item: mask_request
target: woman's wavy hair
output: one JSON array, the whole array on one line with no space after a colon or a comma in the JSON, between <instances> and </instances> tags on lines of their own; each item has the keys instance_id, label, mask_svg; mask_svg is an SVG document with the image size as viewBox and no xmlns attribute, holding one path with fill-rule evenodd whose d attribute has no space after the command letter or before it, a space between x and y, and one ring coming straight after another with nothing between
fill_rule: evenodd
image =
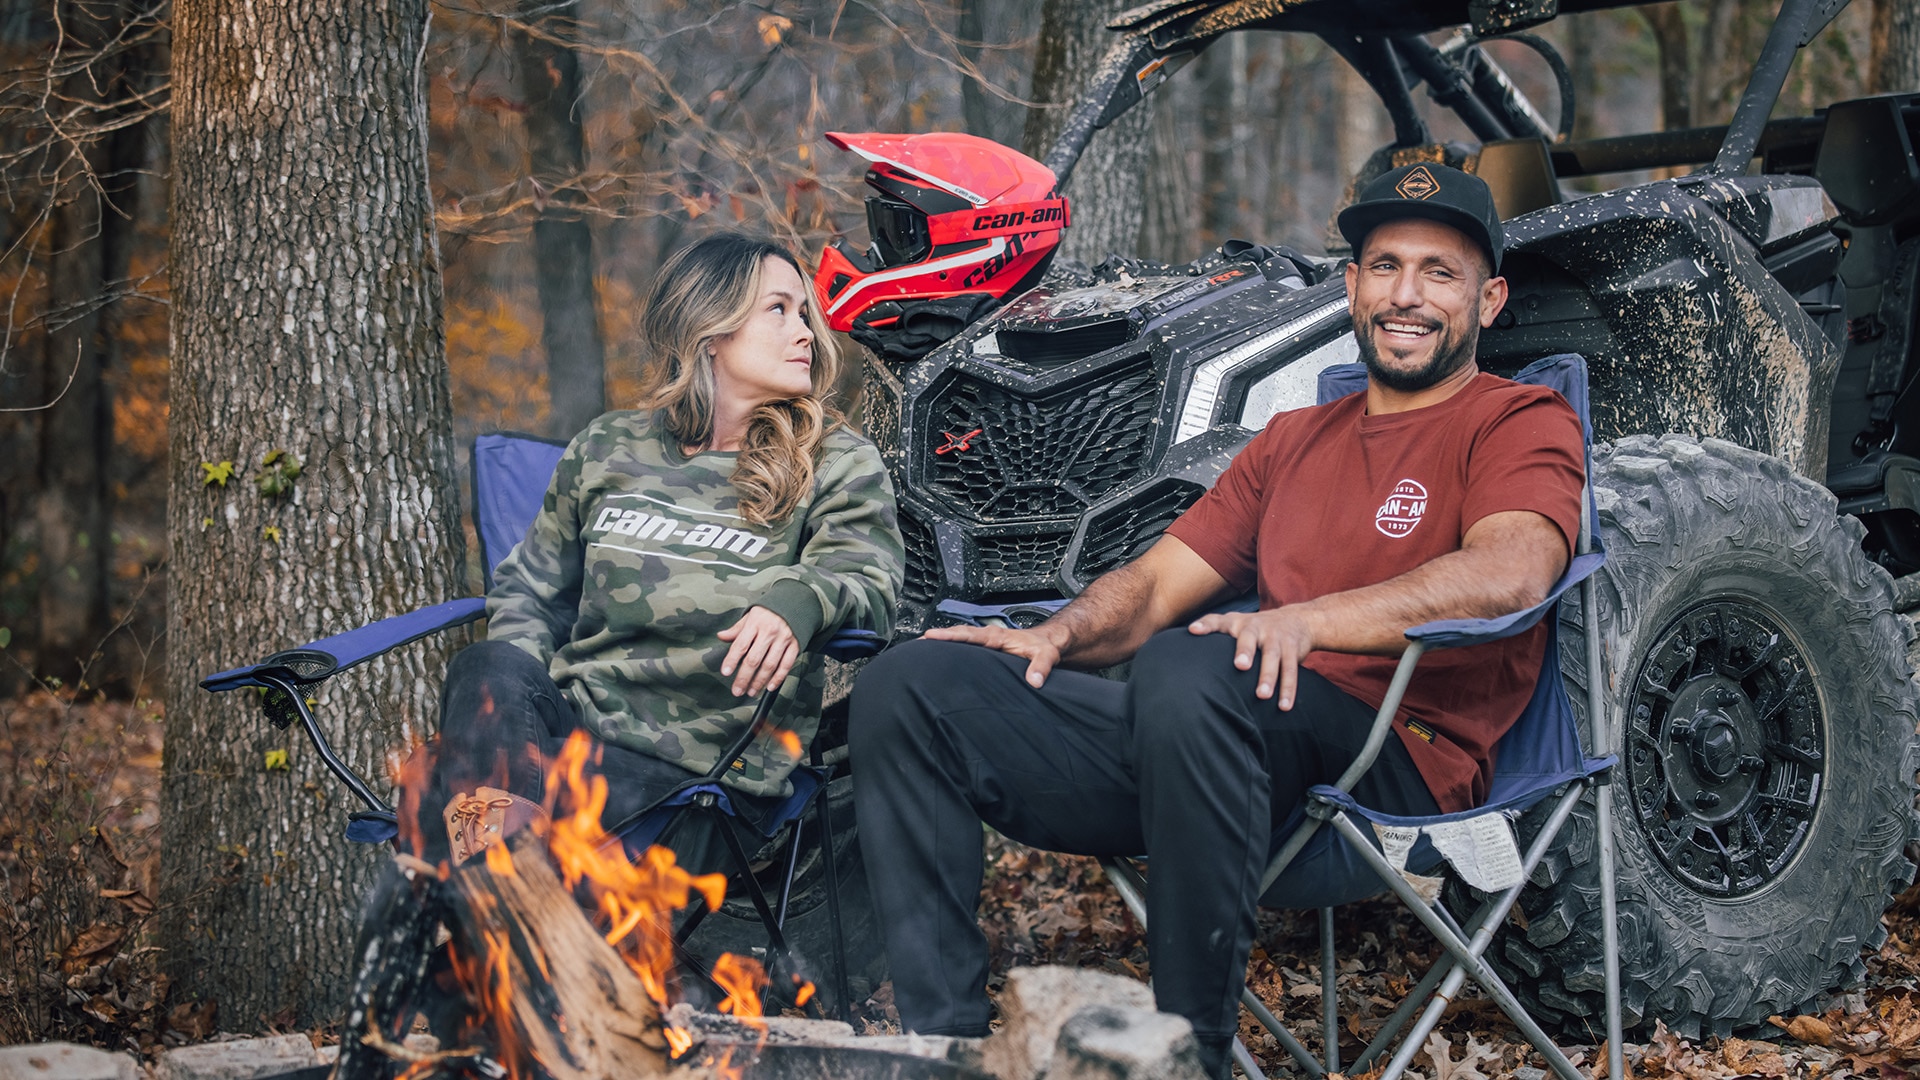
<instances>
[{"instance_id":1,"label":"woman's wavy hair","mask_svg":"<svg viewBox=\"0 0 1920 1080\"><path fill-rule=\"evenodd\" d=\"M660 269L640 324L647 357L642 370L641 408L656 410L671 435L686 446L707 446L712 440L715 386L711 343L741 328L752 314L760 294L765 260L770 257L788 262L806 283L807 274L791 251L770 239L740 232L720 232L675 253ZM810 295L803 298L807 322L813 333L812 392L802 397L764 404L751 413L732 481L740 494L739 513L758 526L785 520L811 495L817 449L826 435L845 420L831 402L839 367L838 348Z\"/></svg>"}]
</instances>

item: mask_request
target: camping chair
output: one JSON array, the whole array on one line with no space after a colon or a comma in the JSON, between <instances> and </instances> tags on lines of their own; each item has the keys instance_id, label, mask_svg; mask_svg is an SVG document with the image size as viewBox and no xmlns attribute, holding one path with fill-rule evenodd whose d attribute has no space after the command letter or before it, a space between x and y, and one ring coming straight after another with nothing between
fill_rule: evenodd
<instances>
[{"instance_id":1,"label":"camping chair","mask_svg":"<svg viewBox=\"0 0 1920 1080\"><path fill-rule=\"evenodd\" d=\"M1369 1071L1419 1009L1419 1015L1380 1076L1393 1080L1404 1072L1469 975L1496 1002L1560 1078L1579 1080L1580 1074L1483 959L1493 937L1579 800L1592 788L1597 800L1609 1076L1623 1075L1609 772L1615 757L1586 758L1560 672L1555 605L1568 590L1578 586L1586 631L1590 746L1611 746L1604 701L1593 574L1606 557L1593 533L1594 506L1590 481L1583 495L1580 535L1574 557L1545 600L1530 608L1495 619L1438 621L1406 630L1408 642L1363 749L1336 784L1316 786L1279 835L1285 836L1261 881L1261 901L1277 906L1318 907L1320 914L1324 1060L1316 1060L1250 989L1243 988L1241 1001L1310 1077L1341 1071L1332 920L1333 906L1392 890L1439 941L1446 952L1389 1017L1350 1071ZM1391 816L1359 805L1349 793L1383 746L1419 657L1429 648L1457 647L1498 640L1530 629L1545 617L1549 631L1540 676L1526 710L1496 746L1494 776L1485 805L1468 812L1413 818ZM1543 825L1514 870L1510 863L1476 913L1460 924L1437 898L1425 899L1401 871L1431 869L1442 861L1432 839L1438 834L1451 845L1472 843L1471 832L1491 828L1505 837L1505 850L1513 851L1507 816L1550 802ZM1556 388L1576 410L1590 443L1586 367L1581 356L1552 356L1523 369L1514 380ZM1102 864L1130 909L1145 926L1145 880L1131 859L1105 859ZM1322 372L1319 397L1323 404L1365 388L1365 367L1350 363ZM1248 1050L1236 1039L1232 1056L1250 1078L1263 1076ZM1372 825L1393 845L1389 856Z\"/></svg>"},{"instance_id":2,"label":"camping chair","mask_svg":"<svg viewBox=\"0 0 1920 1080\"><path fill-rule=\"evenodd\" d=\"M380 621L266 657L258 663L208 676L200 685L211 693L256 687L267 719L283 731L298 719L325 766L352 790L365 808L349 814L346 837L360 843L387 843L400 831L396 811L335 753L309 709L307 689L346 669L428 635L476 621L486 613L484 597L451 601ZM810 764L791 773L793 793L753 828L769 841L790 825L794 830L776 903L770 902L753 871L750 855L730 828L721 827L735 871L768 935L768 968L792 961L782 932L801 846L803 815L814 807L825 875L838 1009L847 1012L848 988L830 815L824 792L828 772L815 745ZM565 444L518 433L501 432L479 435L472 449L473 515L489 580L500 562L526 534L538 512ZM682 817L693 812L735 816L727 791L718 781L764 730L779 688L769 688L759 701L751 724L708 775L692 777L649 807L608 829L635 855L666 836ZM823 654L844 661L877 654L885 639L869 630L839 630L826 642ZM681 961L710 982L709 970L682 947L706 912L702 906L691 913L675 939Z\"/></svg>"}]
</instances>

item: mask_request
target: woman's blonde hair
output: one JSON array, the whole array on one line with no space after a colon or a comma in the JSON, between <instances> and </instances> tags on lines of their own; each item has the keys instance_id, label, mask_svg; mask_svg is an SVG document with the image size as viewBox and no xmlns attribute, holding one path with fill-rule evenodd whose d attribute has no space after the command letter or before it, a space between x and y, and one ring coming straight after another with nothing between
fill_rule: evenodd
<instances>
[{"instance_id":1,"label":"woman's blonde hair","mask_svg":"<svg viewBox=\"0 0 1920 1080\"><path fill-rule=\"evenodd\" d=\"M777 258L794 267L804 283L808 277L791 251L768 239L738 232L722 232L705 238L671 256L659 272L640 324L647 356L642 369L641 407L656 410L672 436L685 446L707 447L713 436L715 384L711 346L718 339L739 330L753 314L762 288L766 258ZM812 336L811 392L803 397L763 404L750 415L732 481L740 493L739 514L749 522L763 525L787 519L812 493L816 453L823 438L844 419L830 402L838 373L838 349L810 296L801 299Z\"/></svg>"}]
</instances>

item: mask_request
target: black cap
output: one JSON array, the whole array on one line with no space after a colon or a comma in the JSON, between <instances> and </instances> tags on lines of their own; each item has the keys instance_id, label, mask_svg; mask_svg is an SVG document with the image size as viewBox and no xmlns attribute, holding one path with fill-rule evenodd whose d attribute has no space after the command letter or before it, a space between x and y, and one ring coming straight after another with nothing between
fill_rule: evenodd
<instances>
[{"instance_id":1,"label":"black cap","mask_svg":"<svg viewBox=\"0 0 1920 1080\"><path fill-rule=\"evenodd\" d=\"M1488 184L1475 176L1441 164L1415 164L1394 169L1367 183L1356 202L1338 213L1337 225L1357 256L1367 235L1380 224L1409 217L1423 218L1453 227L1477 243L1490 258L1493 273L1499 274L1505 238Z\"/></svg>"}]
</instances>

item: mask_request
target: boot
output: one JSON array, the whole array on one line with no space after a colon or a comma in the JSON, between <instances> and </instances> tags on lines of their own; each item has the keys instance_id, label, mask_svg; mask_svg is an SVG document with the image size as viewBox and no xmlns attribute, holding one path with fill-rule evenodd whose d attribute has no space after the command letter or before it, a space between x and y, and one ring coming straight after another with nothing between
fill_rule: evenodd
<instances>
[{"instance_id":1,"label":"boot","mask_svg":"<svg viewBox=\"0 0 1920 1080\"><path fill-rule=\"evenodd\" d=\"M482 786L471 794L457 793L448 801L444 814L451 850L451 859L454 865L460 864L536 821L546 824L547 816L540 804L500 789Z\"/></svg>"}]
</instances>

